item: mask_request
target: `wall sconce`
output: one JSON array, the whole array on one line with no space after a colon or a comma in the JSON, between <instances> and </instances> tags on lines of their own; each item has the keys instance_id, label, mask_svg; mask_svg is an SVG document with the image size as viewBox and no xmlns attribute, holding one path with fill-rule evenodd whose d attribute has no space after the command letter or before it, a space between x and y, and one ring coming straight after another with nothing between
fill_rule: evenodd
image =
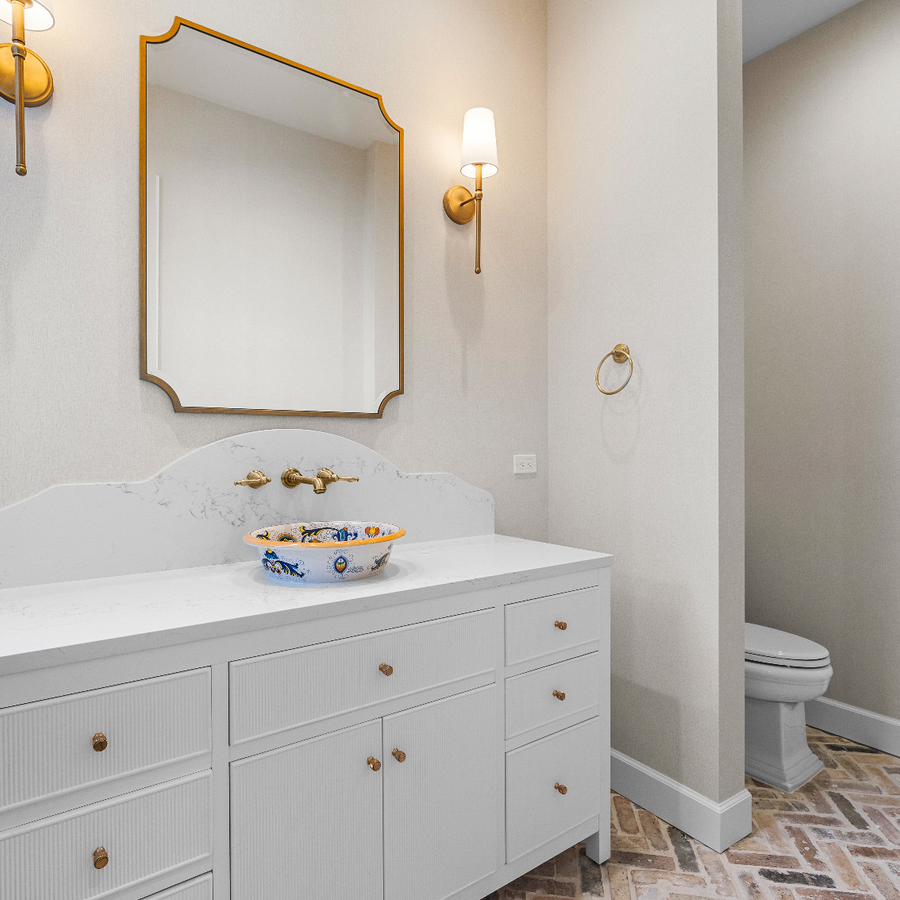
<instances>
[{"instance_id":1,"label":"wall sconce","mask_svg":"<svg viewBox=\"0 0 900 900\"><path fill-rule=\"evenodd\" d=\"M476 240L475 273L480 274L481 219L482 179L498 172L496 141L493 112L485 108L474 108L465 112L462 147L461 174L475 178L475 191L474 196L466 187L455 185L446 191L443 198L443 205L446 215L456 224L467 224L474 216L476 220Z\"/></svg>"},{"instance_id":2,"label":"wall sconce","mask_svg":"<svg viewBox=\"0 0 900 900\"><path fill-rule=\"evenodd\" d=\"M12 25L12 43L0 44L0 96L16 105L16 129L17 149L16 174L26 176L25 149L24 106L41 106L50 99L53 89L52 75L48 67L39 56L25 47L24 30L45 31L54 26L52 0L0 0L0 20Z\"/></svg>"}]
</instances>

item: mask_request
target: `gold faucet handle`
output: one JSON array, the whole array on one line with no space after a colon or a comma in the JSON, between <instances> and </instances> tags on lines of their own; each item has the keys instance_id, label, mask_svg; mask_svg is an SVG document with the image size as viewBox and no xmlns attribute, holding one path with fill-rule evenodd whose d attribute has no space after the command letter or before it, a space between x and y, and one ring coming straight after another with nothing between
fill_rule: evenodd
<instances>
[{"instance_id":1,"label":"gold faucet handle","mask_svg":"<svg viewBox=\"0 0 900 900\"><path fill-rule=\"evenodd\" d=\"M261 470L252 470L244 480L234 482L235 485L248 486L254 489L258 489L266 484L270 483L271 479L266 476Z\"/></svg>"},{"instance_id":2,"label":"gold faucet handle","mask_svg":"<svg viewBox=\"0 0 900 900\"><path fill-rule=\"evenodd\" d=\"M325 468L321 468L317 474L318 478L327 483L333 483L338 481L353 482L359 482L359 477L345 477L336 475L332 470Z\"/></svg>"}]
</instances>

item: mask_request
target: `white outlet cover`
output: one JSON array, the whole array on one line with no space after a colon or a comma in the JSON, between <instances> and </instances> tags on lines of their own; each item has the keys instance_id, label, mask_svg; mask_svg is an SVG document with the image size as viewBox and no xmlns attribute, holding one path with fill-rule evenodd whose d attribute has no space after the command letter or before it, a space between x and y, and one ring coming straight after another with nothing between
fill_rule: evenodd
<instances>
[{"instance_id":1,"label":"white outlet cover","mask_svg":"<svg viewBox=\"0 0 900 900\"><path fill-rule=\"evenodd\" d=\"M514 455L514 474L531 474L537 472L537 458L535 454L521 454L519 455Z\"/></svg>"}]
</instances>

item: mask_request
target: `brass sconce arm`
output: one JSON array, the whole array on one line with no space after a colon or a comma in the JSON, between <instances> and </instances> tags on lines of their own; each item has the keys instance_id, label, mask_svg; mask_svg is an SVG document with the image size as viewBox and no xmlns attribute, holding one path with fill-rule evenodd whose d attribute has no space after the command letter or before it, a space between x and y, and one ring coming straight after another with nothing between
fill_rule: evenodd
<instances>
[{"instance_id":1,"label":"brass sconce arm","mask_svg":"<svg viewBox=\"0 0 900 900\"><path fill-rule=\"evenodd\" d=\"M481 247L481 205L483 196L482 185L482 172L483 168L482 164L476 164L476 168L474 201L476 213L476 237L475 274L481 274L481 268L480 253Z\"/></svg>"},{"instance_id":2,"label":"brass sconce arm","mask_svg":"<svg viewBox=\"0 0 900 900\"><path fill-rule=\"evenodd\" d=\"M308 484L313 486L314 493L319 494L325 493L328 486L338 481L359 482L359 477L342 477L335 474L332 470L325 468L319 468L316 477L304 476L296 468L290 467L282 473L281 481L285 487L294 488L301 484Z\"/></svg>"},{"instance_id":3,"label":"brass sconce arm","mask_svg":"<svg viewBox=\"0 0 900 900\"><path fill-rule=\"evenodd\" d=\"M49 101L53 91L52 73L42 59L32 51L26 50L24 30L45 30L53 25L51 0L10 0L8 16L4 13L3 19L12 25L12 41L8 44L0 44L0 97L15 105L16 143L16 173L21 176L27 175L25 156L25 128L24 107L29 106L38 106Z\"/></svg>"},{"instance_id":4,"label":"brass sconce arm","mask_svg":"<svg viewBox=\"0 0 900 900\"><path fill-rule=\"evenodd\" d=\"M12 35L11 52L14 59L15 70L14 81L16 128L16 165L15 170L18 175L23 176L27 173L25 162L24 98L24 64L27 53L24 42L24 4L15 0L11 3L12 17Z\"/></svg>"},{"instance_id":5,"label":"brass sconce arm","mask_svg":"<svg viewBox=\"0 0 900 900\"><path fill-rule=\"evenodd\" d=\"M482 181L483 164L475 164L475 190L474 194L460 184L452 187L446 191L443 200L443 204L446 215L457 224L466 224L471 221L474 215L476 225L475 274L481 274L480 250L481 246L481 203L483 198ZM468 204L474 203L474 208L466 208Z\"/></svg>"}]
</instances>

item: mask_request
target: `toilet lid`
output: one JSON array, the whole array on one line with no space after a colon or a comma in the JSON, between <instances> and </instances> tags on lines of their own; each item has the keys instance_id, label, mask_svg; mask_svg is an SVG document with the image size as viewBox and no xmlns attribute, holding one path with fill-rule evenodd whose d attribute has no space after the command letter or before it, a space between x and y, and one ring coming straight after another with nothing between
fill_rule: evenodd
<instances>
[{"instance_id":1,"label":"toilet lid","mask_svg":"<svg viewBox=\"0 0 900 900\"><path fill-rule=\"evenodd\" d=\"M763 663L795 667L823 667L830 664L829 653L822 645L802 637L772 628L755 624L745 623L745 660Z\"/></svg>"}]
</instances>

